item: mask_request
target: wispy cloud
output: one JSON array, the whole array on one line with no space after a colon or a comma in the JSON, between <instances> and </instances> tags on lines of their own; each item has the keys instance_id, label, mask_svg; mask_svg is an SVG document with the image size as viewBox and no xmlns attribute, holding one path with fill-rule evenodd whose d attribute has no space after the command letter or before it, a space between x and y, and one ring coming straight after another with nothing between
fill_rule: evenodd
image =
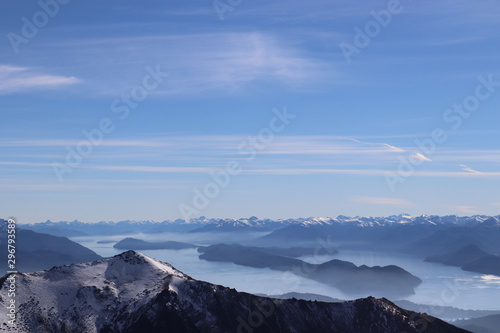
<instances>
[{"instance_id":1,"label":"wispy cloud","mask_svg":"<svg viewBox=\"0 0 500 333\"><path fill-rule=\"evenodd\" d=\"M475 170L466 165L462 164L459 165L462 169L463 170L467 172L478 174L481 174L481 172Z\"/></svg>"},{"instance_id":2,"label":"wispy cloud","mask_svg":"<svg viewBox=\"0 0 500 333\"><path fill-rule=\"evenodd\" d=\"M364 145L375 146L380 146L388 148L389 151L394 152L405 152L405 150L386 143L375 143L363 141L353 138L343 137L340 139L343 139L353 141Z\"/></svg>"},{"instance_id":3,"label":"wispy cloud","mask_svg":"<svg viewBox=\"0 0 500 333\"><path fill-rule=\"evenodd\" d=\"M100 38L77 40L71 44L52 43L53 47L79 65L74 71L80 71L83 78L97 71L115 73L105 80L95 81L93 75L86 78L87 89L94 89L98 94L113 95L120 94L136 82L142 73L136 59L141 58L144 67L149 64L160 64L163 71L170 73L169 77L153 94L166 96L210 92L239 93L248 92L248 85L254 83L274 83L289 88L300 87L307 90L310 85L328 81L333 83L337 78L331 63L317 59L307 51L289 43L284 38L265 32L248 32L236 31L231 32L182 33L176 34L132 36L125 38ZM95 54L106 54L110 57L118 57L122 60L116 63L102 62L105 66L95 59ZM89 52L83 55L75 52L84 46ZM123 63L130 64L131 70L123 71Z\"/></svg>"},{"instance_id":4,"label":"wispy cloud","mask_svg":"<svg viewBox=\"0 0 500 333\"><path fill-rule=\"evenodd\" d=\"M30 68L7 65L0 65L0 94L8 94L21 92L29 90L38 89L42 90L59 88L80 82L80 80L72 76L68 77L39 73Z\"/></svg>"},{"instance_id":5,"label":"wispy cloud","mask_svg":"<svg viewBox=\"0 0 500 333\"><path fill-rule=\"evenodd\" d=\"M471 206L464 205L462 206L454 206L455 209L461 213L472 214L477 214L482 213L482 209L481 211L479 208Z\"/></svg>"},{"instance_id":6,"label":"wispy cloud","mask_svg":"<svg viewBox=\"0 0 500 333\"><path fill-rule=\"evenodd\" d=\"M387 205L408 206L413 204L403 199L398 198L376 197L369 197L357 196L352 198L352 201L364 204L377 205Z\"/></svg>"},{"instance_id":7,"label":"wispy cloud","mask_svg":"<svg viewBox=\"0 0 500 333\"><path fill-rule=\"evenodd\" d=\"M214 169L223 168L229 160L241 162L244 167L243 173L258 175L310 175L317 174L375 176L383 177L385 172L394 170L399 162L398 157L411 153L410 148L402 148L383 142L373 143L349 137L325 136L281 136L276 138L262 149L257 149L249 143L246 136L166 136L136 139L122 139L104 140L100 145L96 146L80 167L84 169L104 172L111 171L154 173L206 173ZM0 142L0 152L4 157L0 165L6 168L22 167L22 171L28 168L50 169L52 162L64 163L68 150L77 146L79 140L61 139L27 140L14 140ZM425 169L415 170L414 177L499 178L500 172L490 171L480 172L460 163L461 157L471 153L457 151L443 159L436 155L435 162ZM247 157L256 152L260 157L251 163L247 163ZM492 156L494 152L486 150L477 155L479 160L483 156ZM425 156L412 155L414 158L429 161ZM456 170L459 164L462 170Z\"/></svg>"},{"instance_id":8,"label":"wispy cloud","mask_svg":"<svg viewBox=\"0 0 500 333\"><path fill-rule=\"evenodd\" d=\"M430 162L432 161L431 159L420 153L415 153L411 156L414 158L418 160Z\"/></svg>"},{"instance_id":9,"label":"wispy cloud","mask_svg":"<svg viewBox=\"0 0 500 333\"><path fill-rule=\"evenodd\" d=\"M74 146L78 144L80 140L56 139L52 139L50 140L6 140L0 143L0 147L57 147ZM103 140L103 142L99 144L99 146L108 147L161 147L172 146L172 144L165 140Z\"/></svg>"},{"instance_id":10,"label":"wispy cloud","mask_svg":"<svg viewBox=\"0 0 500 333\"><path fill-rule=\"evenodd\" d=\"M2 179L0 183L0 189L6 189L10 191L64 191L87 190L134 189L188 189L195 184L185 179L181 184L180 182L153 180L154 181L141 179L137 180L123 179L117 180L101 179L97 180L91 179L87 179L69 183L54 183L52 182L44 183L39 180L28 179L10 179L8 180Z\"/></svg>"},{"instance_id":11,"label":"wispy cloud","mask_svg":"<svg viewBox=\"0 0 500 333\"><path fill-rule=\"evenodd\" d=\"M182 38L182 43L173 40L171 49L176 51L168 51L172 56L168 59L173 75L167 89L161 92L168 94L179 94L223 89L227 92L238 92L249 83L258 82L276 82L290 87L298 85L305 88L305 84L324 78L325 71L332 72L328 65L310 57L302 51L286 44L277 38L263 33L241 33L221 33L201 35L187 35ZM335 73L331 73L333 78Z\"/></svg>"},{"instance_id":12,"label":"wispy cloud","mask_svg":"<svg viewBox=\"0 0 500 333\"><path fill-rule=\"evenodd\" d=\"M384 159L404 150L385 143L370 143L347 137L327 136L284 136L278 137L258 153L264 155L345 155L358 156L364 159L367 154L377 155L377 159ZM239 148L240 144L248 142L245 136L174 136L170 137L158 137L149 139L105 140L99 145L100 147L123 148L135 148L154 149L165 152L183 152L196 150L201 154L245 155ZM6 140L0 143L0 147L55 147L76 146L80 140L56 139L46 140ZM244 148L253 149L249 142Z\"/></svg>"},{"instance_id":13,"label":"wispy cloud","mask_svg":"<svg viewBox=\"0 0 500 333\"><path fill-rule=\"evenodd\" d=\"M84 166L84 168L97 170L114 171L121 171L144 172L149 172L172 173L207 173L214 170L210 168L190 167L167 167L145 166L119 165L91 165L89 166Z\"/></svg>"},{"instance_id":14,"label":"wispy cloud","mask_svg":"<svg viewBox=\"0 0 500 333\"><path fill-rule=\"evenodd\" d=\"M243 173L260 174L302 175L315 174L336 174L353 175L376 176L384 176L388 170L384 169L370 169L366 168L362 169L357 168L345 169L323 168L283 168L281 169L258 169L244 170ZM477 174L460 172L432 171L416 171L414 175L416 177L447 177L456 178L471 177L494 178L500 178L500 172L490 172Z\"/></svg>"}]
</instances>

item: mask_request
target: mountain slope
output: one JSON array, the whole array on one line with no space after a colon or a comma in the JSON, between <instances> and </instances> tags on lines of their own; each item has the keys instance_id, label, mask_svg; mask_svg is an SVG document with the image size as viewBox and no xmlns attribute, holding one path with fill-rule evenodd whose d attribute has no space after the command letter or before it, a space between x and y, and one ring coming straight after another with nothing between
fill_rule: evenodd
<instances>
[{"instance_id":1,"label":"mountain slope","mask_svg":"<svg viewBox=\"0 0 500 333\"><path fill-rule=\"evenodd\" d=\"M56 266L67 264L85 262L100 259L101 257L91 250L64 237L60 237L16 228L16 270L25 272L46 269ZM0 232L0 256L7 259L7 234L4 232ZM5 220L0 220L0 230L6 222ZM6 270L6 264L0 272L1 274L5 274Z\"/></svg>"},{"instance_id":2,"label":"mountain slope","mask_svg":"<svg viewBox=\"0 0 500 333\"><path fill-rule=\"evenodd\" d=\"M406 220L402 221L379 218L358 218L354 219L346 219L340 220L336 219L315 221L316 220L309 220L289 225L274 231L267 235L261 237L252 243L256 245L260 245L269 246L269 244L284 246L290 246L290 244L304 246L317 246L319 240L325 240L325 238L339 246L346 248L364 248L369 250L378 249L396 249L405 244L409 244L422 238L427 237L439 230L445 230L455 226L453 223L443 222L438 223L430 219L414 219L410 221Z\"/></svg>"},{"instance_id":3,"label":"mountain slope","mask_svg":"<svg viewBox=\"0 0 500 333\"><path fill-rule=\"evenodd\" d=\"M48 271L26 274L20 273L8 275L0 279L0 316L6 318L9 299L7 292L13 278L16 284L17 328L11 330L5 322L0 329L7 332L129 332L133 333L176 332L340 332L344 333L367 332L375 333L408 332L420 332L423 326L427 333L452 333L467 332L440 320L423 314L418 314L402 309L385 299L369 298L340 303L311 302L299 300L280 300L260 297L193 279L167 264L155 260L134 251L128 251L114 257L83 264L57 267Z\"/></svg>"},{"instance_id":4,"label":"mountain slope","mask_svg":"<svg viewBox=\"0 0 500 333\"><path fill-rule=\"evenodd\" d=\"M475 261L469 263L461 267L464 270L474 272L485 274L489 274L493 275L500 276L500 256L488 256L479 259Z\"/></svg>"},{"instance_id":5,"label":"mountain slope","mask_svg":"<svg viewBox=\"0 0 500 333\"><path fill-rule=\"evenodd\" d=\"M496 333L499 331L500 323L500 315L492 315L488 316L465 320L456 321L456 325L465 329L471 330L475 333Z\"/></svg>"},{"instance_id":6,"label":"mountain slope","mask_svg":"<svg viewBox=\"0 0 500 333\"><path fill-rule=\"evenodd\" d=\"M491 255L482 250L476 245L469 245L463 247L456 251L449 253L441 255L436 255L425 258L425 261L430 262L434 262L441 263L447 265L456 266L460 267L467 264L475 261L482 258L490 256Z\"/></svg>"},{"instance_id":7,"label":"mountain slope","mask_svg":"<svg viewBox=\"0 0 500 333\"><path fill-rule=\"evenodd\" d=\"M301 260L267 252L266 248L249 247L233 244L217 244L202 248L197 251L203 252L198 258L210 261L230 262L240 265L258 268L269 268L273 270L286 271L333 286L345 292L358 295L372 295L388 297L399 297L414 293L414 288L418 286L422 281L407 271L395 265L369 267L365 265L357 266L350 262L334 259L321 264L312 264Z\"/></svg>"},{"instance_id":8,"label":"mountain slope","mask_svg":"<svg viewBox=\"0 0 500 333\"><path fill-rule=\"evenodd\" d=\"M491 255L483 251L475 245L470 245L461 248L457 251L441 255L427 257L425 261L442 263L446 265L457 266L461 267L463 270L485 274L488 274L500 276L500 256Z\"/></svg>"},{"instance_id":9,"label":"mountain slope","mask_svg":"<svg viewBox=\"0 0 500 333\"><path fill-rule=\"evenodd\" d=\"M454 252L465 246L474 245L491 254L500 254L500 244L497 239L500 239L500 228L498 224L498 218L494 217L487 220L473 227L455 227L437 231L433 234L427 237L422 238L415 242L404 247L405 252L414 253L426 257L431 255Z\"/></svg>"}]
</instances>

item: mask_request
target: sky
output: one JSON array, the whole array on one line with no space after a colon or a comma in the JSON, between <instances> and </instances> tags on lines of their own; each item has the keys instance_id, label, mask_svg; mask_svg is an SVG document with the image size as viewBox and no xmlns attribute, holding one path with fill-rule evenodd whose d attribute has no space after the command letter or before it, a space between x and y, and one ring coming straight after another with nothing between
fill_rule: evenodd
<instances>
[{"instance_id":1,"label":"sky","mask_svg":"<svg viewBox=\"0 0 500 333\"><path fill-rule=\"evenodd\" d=\"M45 0L0 2L0 210L5 217L16 217L19 223L67 220L96 221L189 219L198 217L235 218L245 217L278 218L349 215L382 216L404 213L419 214L498 215L500 207L500 147L500 66L499 3L493 0L475 1L452 0L434 1L389 0L283 1L94 1Z\"/></svg>"}]
</instances>

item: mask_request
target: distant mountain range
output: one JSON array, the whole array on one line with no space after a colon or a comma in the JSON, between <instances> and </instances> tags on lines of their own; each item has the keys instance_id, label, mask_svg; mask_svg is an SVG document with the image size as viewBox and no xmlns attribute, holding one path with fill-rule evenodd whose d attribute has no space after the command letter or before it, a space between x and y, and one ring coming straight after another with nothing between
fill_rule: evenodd
<instances>
[{"instance_id":1,"label":"distant mountain range","mask_svg":"<svg viewBox=\"0 0 500 333\"><path fill-rule=\"evenodd\" d=\"M474 245L491 254L495 255L500 254L500 223L500 218L498 217L490 217L477 224L458 225L439 230L404 247L404 249L410 253L414 253L422 255L426 257L431 255L444 254L456 251L466 246Z\"/></svg>"},{"instance_id":2,"label":"distant mountain range","mask_svg":"<svg viewBox=\"0 0 500 333\"><path fill-rule=\"evenodd\" d=\"M479 215L467 217L460 217L455 215L443 216L432 215L412 216L405 214L384 217L355 217L339 216L335 218L302 218L281 220L259 219L255 217L236 219L210 219L203 217L186 221L182 220L158 222L150 221L132 221L85 223L77 221L69 222L46 222L19 226L23 228L39 232L70 237L77 235L124 235L141 233L145 234L167 232L197 233L201 236L214 234L223 237L232 232L240 235L248 235L248 239L240 241L243 245L265 247L288 247L295 246L316 248L327 242L329 247L344 249L367 250L401 251L424 258L432 255L449 253L469 245L474 245L493 255L500 255L500 216L487 216Z\"/></svg>"},{"instance_id":3,"label":"distant mountain range","mask_svg":"<svg viewBox=\"0 0 500 333\"><path fill-rule=\"evenodd\" d=\"M44 272L7 275L0 279L0 317L7 318L9 299L8 293L12 280L16 281L17 326L13 329L5 322L0 328L3 332L38 333L51 332L96 332L148 333L165 332L177 333L192 332L282 332L353 333L364 332L379 333L422 332L422 326L427 333L455 333L468 332L433 317L405 310L384 299L368 298L339 303L313 302L293 299L281 300L261 297L193 279L168 264L157 261L134 251L128 251L114 257L83 264L56 267Z\"/></svg>"},{"instance_id":4,"label":"distant mountain range","mask_svg":"<svg viewBox=\"0 0 500 333\"><path fill-rule=\"evenodd\" d=\"M442 216L433 215L411 216L407 214L402 214L385 217L358 217L338 216L334 218L328 217L324 218L318 217L283 219L260 219L256 217L233 219L221 219L201 217L187 221L179 219L174 221L170 220L159 222L149 220L141 221L128 220L116 222L108 221L103 221L95 223L87 223L76 220L55 222L49 221L21 225L22 228L56 235L69 237L91 235L129 234L133 233L184 232L210 232L255 231L271 231L294 225L303 227L322 226L339 226L363 228L391 227L400 226L421 226L450 227L454 226L467 227L476 226L492 218L491 216L478 215L467 217L462 217L454 215ZM497 217L491 224L495 225L500 216Z\"/></svg>"},{"instance_id":5,"label":"distant mountain range","mask_svg":"<svg viewBox=\"0 0 500 333\"><path fill-rule=\"evenodd\" d=\"M96 260L101 258L98 254L87 248L64 237L60 237L17 228L16 231L16 263L15 270L22 272L26 272L47 269L56 266L67 264L78 263ZM7 259L7 235L6 231L7 220L0 220L0 256ZM5 264L0 271L1 274L5 274L7 265Z\"/></svg>"},{"instance_id":6,"label":"distant mountain range","mask_svg":"<svg viewBox=\"0 0 500 333\"><path fill-rule=\"evenodd\" d=\"M44 222L29 224L25 224L19 225L21 228L60 236L71 237L99 235L124 235L138 233L182 232L186 232L197 228L205 224L204 223L195 221L191 223L187 223L182 220L157 222L153 221L140 221L128 220L116 222L108 221L103 221L95 223L87 223L76 220L72 221L67 221L53 222L49 220Z\"/></svg>"}]
</instances>

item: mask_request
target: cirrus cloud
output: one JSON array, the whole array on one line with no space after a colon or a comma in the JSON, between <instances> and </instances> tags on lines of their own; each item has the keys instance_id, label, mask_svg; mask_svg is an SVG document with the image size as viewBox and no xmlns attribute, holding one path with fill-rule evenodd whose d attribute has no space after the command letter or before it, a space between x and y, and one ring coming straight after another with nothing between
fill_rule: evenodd
<instances>
[{"instance_id":1,"label":"cirrus cloud","mask_svg":"<svg viewBox=\"0 0 500 333\"><path fill-rule=\"evenodd\" d=\"M461 213L472 214L478 214L483 212L479 209L479 208L471 206L465 205L461 205L459 206L455 206L454 208Z\"/></svg>"},{"instance_id":2,"label":"cirrus cloud","mask_svg":"<svg viewBox=\"0 0 500 333\"><path fill-rule=\"evenodd\" d=\"M7 65L0 65L0 94L9 94L22 92L27 90L40 89L52 89L79 83L79 79L72 76L62 76L37 73L30 68Z\"/></svg>"}]
</instances>

